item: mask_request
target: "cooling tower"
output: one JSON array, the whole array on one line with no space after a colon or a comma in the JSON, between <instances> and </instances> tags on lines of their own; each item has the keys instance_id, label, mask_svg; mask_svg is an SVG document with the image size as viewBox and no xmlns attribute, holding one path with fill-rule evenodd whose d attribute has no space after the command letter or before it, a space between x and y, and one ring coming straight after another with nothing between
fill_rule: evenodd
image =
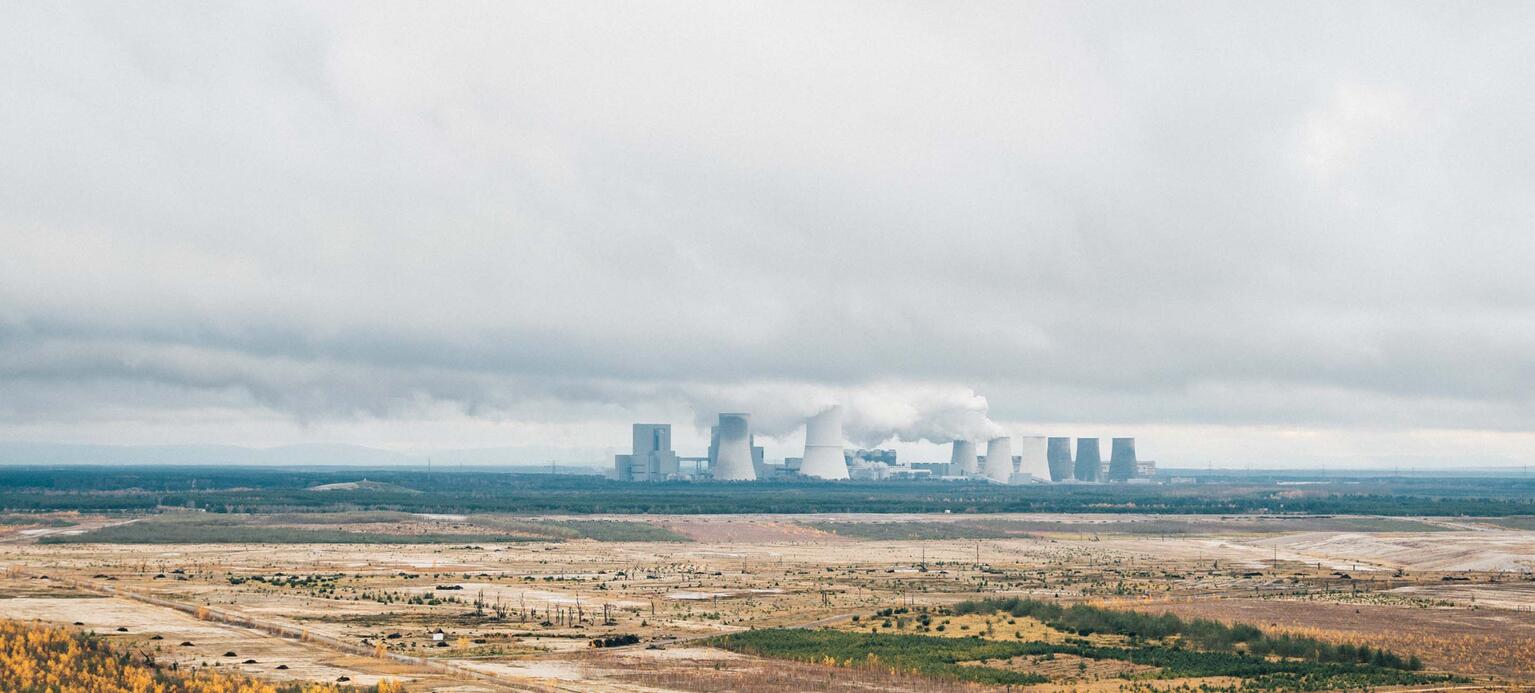
<instances>
[{"instance_id":1,"label":"cooling tower","mask_svg":"<svg viewBox=\"0 0 1535 693\"><path fill-rule=\"evenodd\" d=\"M1049 437L1048 442L1048 450L1047 455L1049 470L1049 480L1057 482L1067 481L1074 478L1071 448L1071 442L1069 437Z\"/></svg>"},{"instance_id":2,"label":"cooling tower","mask_svg":"<svg viewBox=\"0 0 1535 693\"><path fill-rule=\"evenodd\" d=\"M1017 471L1021 474L1028 474L1038 481L1050 481L1052 477L1048 462L1047 442L1046 438L1039 436L1024 436L1019 439L1020 465Z\"/></svg>"},{"instance_id":3,"label":"cooling tower","mask_svg":"<svg viewBox=\"0 0 1535 693\"><path fill-rule=\"evenodd\" d=\"M1098 438L1077 438L1074 474L1076 481L1095 482L1101 481L1101 469L1102 465Z\"/></svg>"},{"instance_id":4,"label":"cooling tower","mask_svg":"<svg viewBox=\"0 0 1535 693\"><path fill-rule=\"evenodd\" d=\"M1008 483L1013 470L1012 462L1011 439L1005 436L991 439L988 443L984 474L988 480L1003 483Z\"/></svg>"},{"instance_id":5,"label":"cooling tower","mask_svg":"<svg viewBox=\"0 0 1535 693\"><path fill-rule=\"evenodd\" d=\"M806 425L806 447L799 472L804 476L825 479L849 479L849 474L843 451L842 426L842 411L840 406L833 406L825 411L809 419Z\"/></svg>"},{"instance_id":6,"label":"cooling tower","mask_svg":"<svg viewBox=\"0 0 1535 693\"><path fill-rule=\"evenodd\" d=\"M957 470L957 474L967 476L977 473L977 456L975 444L971 441L962 441L956 440L953 444L951 460L951 467Z\"/></svg>"},{"instance_id":7,"label":"cooling tower","mask_svg":"<svg viewBox=\"0 0 1535 693\"><path fill-rule=\"evenodd\" d=\"M718 432L718 446L712 470L714 480L739 480L750 481L756 478L750 439L749 414L739 413L723 413L719 415Z\"/></svg>"},{"instance_id":8,"label":"cooling tower","mask_svg":"<svg viewBox=\"0 0 1535 693\"><path fill-rule=\"evenodd\" d=\"M1108 472L1108 480L1124 482L1135 477L1137 468L1134 442L1134 438L1112 438L1111 457Z\"/></svg>"}]
</instances>

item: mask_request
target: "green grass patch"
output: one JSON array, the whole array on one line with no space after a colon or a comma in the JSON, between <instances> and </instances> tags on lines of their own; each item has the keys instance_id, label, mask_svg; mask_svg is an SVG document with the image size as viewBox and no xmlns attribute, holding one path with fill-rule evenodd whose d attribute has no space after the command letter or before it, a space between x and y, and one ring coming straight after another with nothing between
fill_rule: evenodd
<instances>
[{"instance_id":1,"label":"green grass patch","mask_svg":"<svg viewBox=\"0 0 1535 693\"><path fill-rule=\"evenodd\" d=\"M205 523L178 519L171 521L153 519L106 527L76 535L54 535L41 538L38 543L51 544L192 544L207 543L252 544L270 543L277 544L427 544L450 543L496 543L540 541L541 537L477 534L423 534L401 535L372 532L353 532L335 529L309 529L263 526L227 521L236 518L206 518Z\"/></svg>"},{"instance_id":2,"label":"green grass patch","mask_svg":"<svg viewBox=\"0 0 1535 693\"><path fill-rule=\"evenodd\" d=\"M691 539L663 527L644 522L605 520L561 520L559 521L547 521L550 525L576 532L579 537L607 542L689 542Z\"/></svg>"},{"instance_id":3,"label":"green grass patch","mask_svg":"<svg viewBox=\"0 0 1535 693\"><path fill-rule=\"evenodd\" d=\"M489 529L532 534L558 539L588 539L606 542L689 542L689 538L662 527L647 522L620 520L556 520L534 519L489 515L476 515L469 518L469 522Z\"/></svg>"},{"instance_id":4,"label":"green grass patch","mask_svg":"<svg viewBox=\"0 0 1535 693\"><path fill-rule=\"evenodd\" d=\"M7 514L0 516L0 525L10 526L33 525L44 527L66 527L75 525L76 523L55 517L31 515L27 514Z\"/></svg>"},{"instance_id":5,"label":"green grass patch","mask_svg":"<svg viewBox=\"0 0 1535 693\"><path fill-rule=\"evenodd\" d=\"M1243 679L1242 690L1330 690L1450 682L1457 678L1360 663L1273 660L1244 653L1199 651L1176 646L1145 644L1132 647L1099 647L1080 639L1064 643L991 641L977 637L951 638L909 634L861 633L828 630L766 629L719 636L705 642L719 648L750 655L840 666L878 666L932 677L1001 685L1025 685L1049 682L1046 676L986 666L987 661L1029 656L1072 655L1089 659L1125 661L1156 668L1139 678L1232 677Z\"/></svg>"},{"instance_id":6,"label":"green grass patch","mask_svg":"<svg viewBox=\"0 0 1535 693\"><path fill-rule=\"evenodd\" d=\"M1445 527L1407 518L1377 517L1238 517L1230 519L1182 518L1155 518L1140 520L1073 521L1014 519L981 519L964 521L975 526L1016 533L1086 534L1155 536L1174 535L1190 535L1271 534L1301 532L1409 532L1414 533L1447 531Z\"/></svg>"},{"instance_id":7,"label":"green grass patch","mask_svg":"<svg viewBox=\"0 0 1535 693\"><path fill-rule=\"evenodd\" d=\"M743 654L841 666L876 666L933 677L1002 685L1025 685L1047 683L1049 678L1041 675L980 666L965 666L960 663L994 659L1004 659L1024 653L1023 645L984 640L979 638L946 638L901 634L868 634L826 630L786 629L763 629L723 635L706 641L710 645Z\"/></svg>"},{"instance_id":8,"label":"green grass patch","mask_svg":"<svg viewBox=\"0 0 1535 693\"><path fill-rule=\"evenodd\" d=\"M867 540L937 540L1006 538L1017 535L1000 529L956 522L936 522L906 521L902 522L818 522L804 523L809 527L846 537Z\"/></svg>"},{"instance_id":9,"label":"green grass patch","mask_svg":"<svg viewBox=\"0 0 1535 693\"><path fill-rule=\"evenodd\" d=\"M170 513L74 535L57 535L41 538L39 543L58 544L100 543L120 544L265 543L298 544L311 543L372 544L457 544L559 541L586 539L610 542L684 542L690 539L661 527L640 521L604 520L546 520L477 516L461 523L462 530L409 534L363 531L344 528L348 525L418 521L409 513L381 511L347 511L264 515L201 513ZM304 525L334 525L338 527L309 527Z\"/></svg>"},{"instance_id":10,"label":"green grass patch","mask_svg":"<svg viewBox=\"0 0 1535 693\"><path fill-rule=\"evenodd\" d=\"M409 513L385 511L353 511L325 512L316 512L284 513L259 517L263 524L284 525L337 525L403 522L418 519L415 515Z\"/></svg>"},{"instance_id":11,"label":"green grass patch","mask_svg":"<svg viewBox=\"0 0 1535 693\"><path fill-rule=\"evenodd\" d=\"M1529 516L1510 516L1512 517L1489 518L1479 519L1478 521L1508 529L1529 530L1535 530L1535 517Z\"/></svg>"}]
</instances>

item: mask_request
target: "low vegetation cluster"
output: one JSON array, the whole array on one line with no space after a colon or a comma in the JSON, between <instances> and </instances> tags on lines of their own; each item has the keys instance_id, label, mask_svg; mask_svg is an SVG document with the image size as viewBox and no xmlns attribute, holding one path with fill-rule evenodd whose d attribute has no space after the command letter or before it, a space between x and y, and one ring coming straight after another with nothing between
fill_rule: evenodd
<instances>
[{"instance_id":1,"label":"low vegetation cluster","mask_svg":"<svg viewBox=\"0 0 1535 693\"><path fill-rule=\"evenodd\" d=\"M931 540L1005 538L1017 536L1007 531L955 522L926 522L905 521L901 522L816 522L804 523L809 527L846 537L868 540Z\"/></svg>"},{"instance_id":2,"label":"low vegetation cluster","mask_svg":"<svg viewBox=\"0 0 1535 693\"><path fill-rule=\"evenodd\" d=\"M973 638L946 638L917 635L852 633L828 630L788 629L760 629L720 636L709 641L712 645L728 650L756 656L788 659L831 666L885 668L905 673L999 685L1023 685L1047 683L1049 678L1042 675L981 666L967 666L963 663L1008 658L1027 653L1023 643L1010 643Z\"/></svg>"},{"instance_id":3,"label":"low vegetation cluster","mask_svg":"<svg viewBox=\"0 0 1535 693\"><path fill-rule=\"evenodd\" d=\"M600 541L688 541L685 537L649 523L609 520L552 520L513 518L491 515L469 517L451 531L409 532L356 529L348 525L375 525L406 522L417 518L407 513L371 512L333 513L289 513L274 515L220 514L175 512L109 526L78 534L61 534L40 538L40 544L106 543L111 544L186 544L209 543L243 544L252 543L291 544L375 544L386 545L512 543L590 539ZM332 524L336 527L313 527L320 524Z\"/></svg>"},{"instance_id":4,"label":"low vegetation cluster","mask_svg":"<svg viewBox=\"0 0 1535 693\"><path fill-rule=\"evenodd\" d=\"M97 543L114 544L192 544L207 543L240 544L258 543L271 544L380 544L385 545L459 543L479 541L500 543L535 541L540 538L514 535L460 534L402 534L322 528L316 529L266 526L249 522L246 517L210 516L201 513L193 515L169 515L104 527L84 533L51 535L38 540L43 544Z\"/></svg>"},{"instance_id":5,"label":"low vegetation cluster","mask_svg":"<svg viewBox=\"0 0 1535 693\"><path fill-rule=\"evenodd\" d=\"M1077 604L1066 606L1051 602L1021 598L967 600L953 606L952 612L959 615L1005 613L1015 617L1033 618L1054 629L1084 636L1095 634L1123 635L1136 642L1146 639L1162 640L1176 638L1175 643L1186 643L1201 650L1221 652L1240 652L1258 657L1273 657L1321 662L1367 664L1377 667L1414 671L1424 668L1416 656L1404 658L1385 650L1362 645L1332 644L1313 638L1288 634L1271 636L1254 626L1246 624L1227 625L1210 619L1184 620L1168 612L1158 615Z\"/></svg>"},{"instance_id":6,"label":"low vegetation cluster","mask_svg":"<svg viewBox=\"0 0 1535 693\"><path fill-rule=\"evenodd\" d=\"M590 647L601 648L619 647L637 644L640 642L639 636L634 634L621 634L593 639L590 643Z\"/></svg>"},{"instance_id":7,"label":"low vegetation cluster","mask_svg":"<svg viewBox=\"0 0 1535 693\"><path fill-rule=\"evenodd\" d=\"M1142 643L1137 646L1099 646L1078 638L1062 643L1001 641L974 637L951 638L923 635L796 629L763 629L719 636L710 641L715 646L744 654L847 667L882 667L897 672L986 684L1019 685L1046 683L1051 678L1015 665L1020 657L1040 663L1064 654L1088 660L1117 660L1153 669L1135 678L1158 679L1229 677L1242 680L1240 686L1201 684L1201 690L1334 690L1449 682L1453 677L1364 664L1270 659L1240 653L1203 651Z\"/></svg>"}]
</instances>

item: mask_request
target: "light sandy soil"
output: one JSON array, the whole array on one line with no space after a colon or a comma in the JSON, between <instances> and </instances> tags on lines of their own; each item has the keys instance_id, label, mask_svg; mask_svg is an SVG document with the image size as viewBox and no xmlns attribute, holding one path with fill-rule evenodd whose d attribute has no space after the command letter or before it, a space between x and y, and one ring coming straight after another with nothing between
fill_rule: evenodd
<instances>
[{"instance_id":1,"label":"light sandy soil","mask_svg":"<svg viewBox=\"0 0 1535 693\"><path fill-rule=\"evenodd\" d=\"M1450 602L1459 606L1535 612L1535 583L1528 582L1470 585L1453 582L1436 585L1406 586L1392 590L1391 592Z\"/></svg>"},{"instance_id":2,"label":"light sandy soil","mask_svg":"<svg viewBox=\"0 0 1535 693\"><path fill-rule=\"evenodd\" d=\"M0 618L27 620L35 618L74 625L125 644L131 651L150 654L160 663L175 663L180 669L210 667L235 670L277 681L335 681L344 675L357 685L373 685L386 678L394 681L424 685L446 684L450 681L397 663L337 654L318 647L270 636L259 631L203 621L176 611L122 599L72 596L0 598ZM116 631L126 626L126 633Z\"/></svg>"},{"instance_id":3,"label":"light sandy soil","mask_svg":"<svg viewBox=\"0 0 1535 693\"><path fill-rule=\"evenodd\" d=\"M1535 532L1496 529L1457 519L1423 521L1436 532L1312 531L1317 526L1368 526L1372 518L1309 519L1305 524L1281 519L1076 515L987 516L983 519L1054 523L1050 532L999 539L931 541L860 541L803 526L807 521L975 522L977 515L844 515L807 517L740 515L643 518L699 540L692 543L476 543L477 548L425 545L37 545L14 533L0 548L0 617L37 618L94 629L138 646L160 646L163 661L238 667L273 679L331 681L342 674L361 684L395 674L390 663L209 622L165 608L57 589L35 576L67 577L185 604L209 606L351 644L488 672L514 688L573 690L714 690L744 685L815 690L926 690L934 683L907 676L764 660L677 641L753 628L821 623L866 632L873 612L886 607L946 604L977 596L1030 595L1236 620L1331 638L1377 643L1457 671L1535 681L1535 585L1522 577L1535 559ZM474 691L495 685L423 670L408 673L419 689ZM591 639L621 634L640 636L641 645L613 650L592 649ZM980 632L984 618L953 618L947 636ZM1033 623L994 624L996 632L1036 637ZM1197 534L1158 533L1182 520L1207 529ZM1094 691L1113 681L1080 681L1062 686ZM1158 532L1125 532L1126 523L1153 523ZM429 634L440 627L449 646L438 648ZM453 524L463 518L439 516L425 521ZM1281 532L1287 521L1308 531ZM1212 522L1231 531L1206 531ZM862 615L856 626L841 616Z\"/></svg>"},{"instance_id":4,"label":"light sandy soil","mask_svg":"<svg viewBox=\"0 0 1535 693\"><path fill-rule=\"evenodd\" d=\"M1535 532L1507 530L1484 531L1441 532L1418 535L1387 535L1356 533L1310 533L1277 537L1253 542L1259 546L1277 546L1282 551L1342 564L1354 563L1414 571L1492 571L1535 572Z\"/></svg>"}]
</instances>

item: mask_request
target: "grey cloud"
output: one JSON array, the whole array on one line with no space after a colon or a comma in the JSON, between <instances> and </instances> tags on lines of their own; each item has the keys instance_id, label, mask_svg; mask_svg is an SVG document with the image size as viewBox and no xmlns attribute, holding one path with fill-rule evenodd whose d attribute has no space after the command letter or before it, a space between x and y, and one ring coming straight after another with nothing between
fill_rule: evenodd
<instances>
[{"instance_id":1,"label":"grey cloud","mask_svg":"<svg viewBox=\"0 0 1535 693\"><path fill-rule=\"evenodd\" d=\"M600 6L496 3L423 6L383 4L23 8L0 31L7 69L0 83L0 259L0 412L11 421L145 415L210 404L308 421L361 416L407 421L442 403L475 417L627 416L689 404L705 419L732 392L778 393L795 413L837 393L885 392L898 407L923 404L972 391L997 415L1017 420L1524 430L1535 411L1535 284L1526 267L1535 255L1535 92L1527 6L1303 3L1270 6L1005 3L966 6L825 4Z\"/></svg>"}]
</instances>

